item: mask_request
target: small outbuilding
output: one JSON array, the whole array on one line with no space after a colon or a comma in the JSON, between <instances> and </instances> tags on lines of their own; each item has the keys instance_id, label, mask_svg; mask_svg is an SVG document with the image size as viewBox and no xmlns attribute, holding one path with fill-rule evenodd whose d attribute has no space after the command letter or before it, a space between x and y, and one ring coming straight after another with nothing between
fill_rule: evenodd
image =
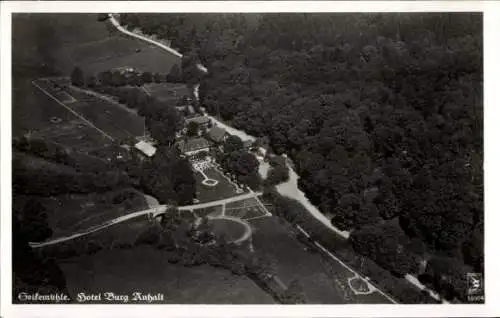
<instances>
[{"instance_id":1,"label":"small outbuilding","mask_svg":"<svg viewBox=\"0 0 500 318\"><path fill-rule=\"evenodd\" d=\"M146 141L142 141L142 140L137 143L133 146L137 149L142 153L148 157L153 157L156 152L157 149L150 143Z\"/></svg>"}]
</instances>

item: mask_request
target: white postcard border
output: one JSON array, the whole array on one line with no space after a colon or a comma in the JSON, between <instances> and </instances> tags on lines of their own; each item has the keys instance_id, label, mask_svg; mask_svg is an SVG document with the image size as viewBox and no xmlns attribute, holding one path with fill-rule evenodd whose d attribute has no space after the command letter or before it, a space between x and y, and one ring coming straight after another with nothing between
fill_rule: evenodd
<instances>
[{"instance_id":1,"label":"white postcard border","mask_svg":"<svg viewBox=\"0 0 500 318\"><path fill-rule=\"evenodd\" d=\"M81 1L11 1L1 3L1 89L0 93L1 101L1 173L1 242L0 265L1 271L0 316L5 317L153 317L347 317L407 317L442 316L449 317L498 316L500 312L500 271L500 261L496 241L499 237L500 213L500 196L494 192L500 176L498 164L500 142L495 137L500 136L499 111L500 101L498 96L500 65L500 3L493 1L406 1L402 2L384 1L344 1L340 2L328 1L247 1L243 2L203 1L165 1L119 1ZM420 11L484 11L484 70L485 96L484 100L485 144L484 164L485 170L485 240L486 304L482 305L298 305L291 306L273 305L151 305L11 305L12 284L11 265L11 83L11 35L10 16L12 12L166 12L321 12Z\"/></svg>"}]
</instances>

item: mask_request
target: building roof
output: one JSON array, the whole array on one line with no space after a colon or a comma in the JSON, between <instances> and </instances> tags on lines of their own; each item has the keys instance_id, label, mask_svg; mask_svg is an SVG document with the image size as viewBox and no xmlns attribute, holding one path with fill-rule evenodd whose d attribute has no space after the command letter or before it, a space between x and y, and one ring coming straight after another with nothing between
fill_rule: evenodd
<instances>
[{"instance_id":1,"label":"building roof","mask_svg":"<svg viewBox=\"0 0 500 318\"><path fill-rule=\"evenodd\" d=\"M222 142L224 138L224 137L227 133L226 130L220 127L214 126L208 131L208 135L210 139L216 142Z\"/></svg>"},{"instance_id":2,"label":"building roof","mask_svg":"<svg viewBox=\"0 0 500 318\"><path fill-rule=\"evenodd\" d=\"M135 148L139 150L146 155L146 156L151 157L156 153L156 148L151 144L147 142L143 141L140 141L134 145Z\"/></svg>"},{"instance_id":3,"label":"building roof","mask_svg":"<svg viewBox=\"0 0 500 318\"><path fill-rule=\"evenodd\" d=\"M193 122L195 122L199 124L206 124L210 122L210 118L207 116L198 116L196 117L188 118L186 119L186 123Z\"/></svg>"},{"instance_id":4,"label":"building roof","mask_svg":"<svg viewBox=\"0 0 500 318\"><path fill-rule=\"evenodd\" d=\"M183 153L200 150L206 148L210 147L210 143L206 139L202 137L197 137L199 138L192 138L187 140L187 142L183 140L179 141L178 144L180 151Z\"/></svg>"}]
</instances>

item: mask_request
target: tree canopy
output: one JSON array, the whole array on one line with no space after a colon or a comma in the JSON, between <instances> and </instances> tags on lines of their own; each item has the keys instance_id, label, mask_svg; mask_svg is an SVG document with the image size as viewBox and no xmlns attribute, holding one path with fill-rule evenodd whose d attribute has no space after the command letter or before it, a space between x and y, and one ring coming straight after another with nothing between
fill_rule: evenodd
<instances>
[{"instance_id":1,"label":"tree canopy","mask_svg":"<svg viewBox=\"0 0 500 318\"><path fill-rule=\"evenodd\" d=\"M85 83L84 73L82 69L78 66L76 66L73 70L71 74L71 83L76 86L83 86Z\"/></svg>"}]
</instances>

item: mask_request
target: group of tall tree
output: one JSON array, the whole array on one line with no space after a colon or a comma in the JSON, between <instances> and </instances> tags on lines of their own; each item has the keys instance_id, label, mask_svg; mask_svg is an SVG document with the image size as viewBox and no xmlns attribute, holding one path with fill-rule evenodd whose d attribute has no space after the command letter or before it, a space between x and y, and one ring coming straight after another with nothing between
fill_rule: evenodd
<instances>
[{"instance_id":1,"label":"group of tall tree","mask_svg":"<svg viewBox=\"0 0 500 318\"><path fill-rule=\"evenodd\" d=\"M42 241L52 236L52 231L47 223L46 210L37 197L25 198L20 198L14 194L17 200L13 200L13 220L12 226L13 244L12 248L13 254L12 260L13 276L13 303L20 301L18 297L20 292L29 293L52 294L61 293L67 293L66 279L62 271L55 261L35 252L29 245L30 242Z\"/></svg>"},{"instance_id":2,"label":"group of tall tree","mask_svg":"<svg viewBox=\"0 0 500 318\"><path fill-rule=\"evenodd\" d=\"M354 244L360 252L373 256L389 269L409 260L397 255L412 252L421 256L438 255L437 263L452 260L472 267L477 271L483 271L483 186L482 15L473 13L341 14L281 14L151 15L128 14L123 17L128 25L167 38L182 51L196 56L209 70L209 75L200 84L200 101L211 112L256 136L268 136L275 153L287 152L295 162L300 179L299 184L311 201L322 211L333 215L332 222L339 228L353 231ZM395 244L401 229L410 241ZM374 230L381 226L392 226L397 229L388 231ZM372 232L363 229L367 227L374 228Z\"/></svg>"},{"instance_id":3,"label":"group of tall tree","mask_svg":"<svg viewBox=\"0 0 500 318\"><path fill-rule=\"evenodd\" d=\"M217 160L225 170L234 175L238 182L246 185L255 190L259 188L261 184L259 175L258 174L259 163L254 155L245 150L244 149L244 145L241 139L237 136L231 135L223 142L223 151L217 154Z\"/></svg>"},{"instance_id":4,"label":"group of tall tree","mask_svg":"<svg viewBox=\"0 0 500 318\"><path fill-rule=\"evenodd\" d=\"M196 194L196 181L189 161L185 158L181 158L175 148L164 146L160 146L154 156L150 159L146 161L142 168L140 181L143 189L157 198L160 202L165 203L178 204L182 205L191 203Z\"/></svg>"},{"instance_id":5,"label":"group of tall tree","mask_svg":"<svg viewBox=\"0 0 500 318\"><path fill-rule=\"evenodd\" d=\"M178 83L183 81L183 76L179 64L174 64L168 74L145 72L139 72L135 71L129 72L125 72L118 70L109 70L101 72L97 74L85 74L84 70L79 66L75 66L70 75L71 83L76 86L86 86L90 88L93 88L100 85L117 87L130 86L142 86L151 83Z\"/></svg>"}]
</instances>

